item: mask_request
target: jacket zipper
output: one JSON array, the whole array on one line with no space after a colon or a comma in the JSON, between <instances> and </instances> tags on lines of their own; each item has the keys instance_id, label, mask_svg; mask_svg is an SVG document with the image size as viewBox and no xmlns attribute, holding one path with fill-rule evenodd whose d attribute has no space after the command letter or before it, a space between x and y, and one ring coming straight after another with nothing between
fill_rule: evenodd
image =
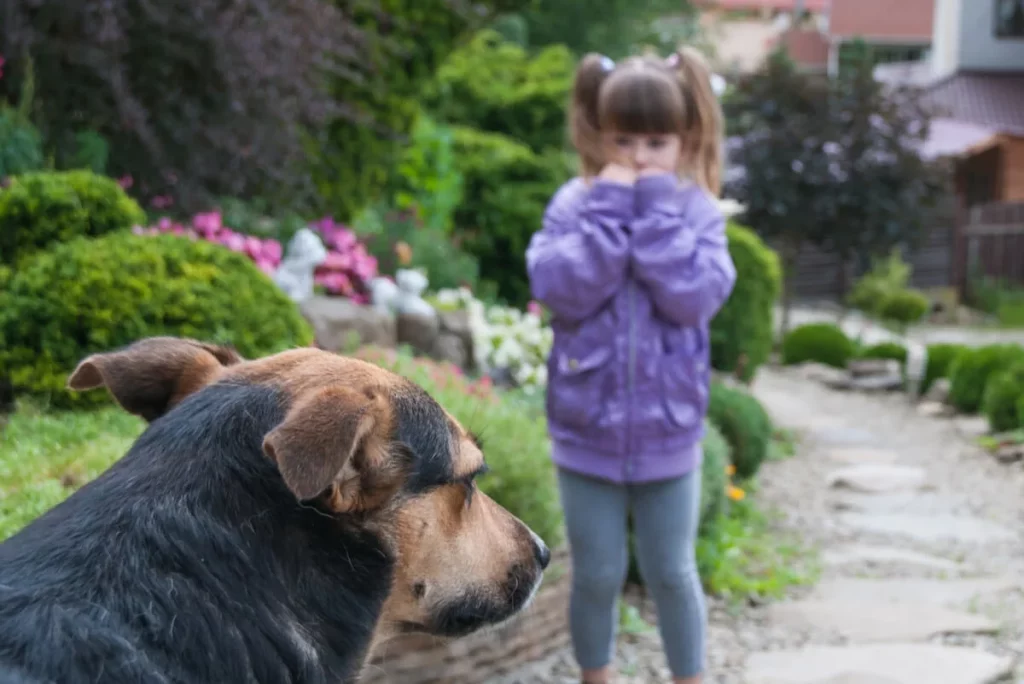
<instances>
[{"instance_id":1,"label":"jacket zipper","mask_svg":"<svg viewBox=\"0 0 1024 684\"><path fill-rule=\"evenodd\" d=\"M628 339L627 344L627 388L625 460L624 467L627 482L632 479L634 467L632 461L632 416L635 385L635 329L634 284L627 274Z\"/></svg>"}]
</instances>

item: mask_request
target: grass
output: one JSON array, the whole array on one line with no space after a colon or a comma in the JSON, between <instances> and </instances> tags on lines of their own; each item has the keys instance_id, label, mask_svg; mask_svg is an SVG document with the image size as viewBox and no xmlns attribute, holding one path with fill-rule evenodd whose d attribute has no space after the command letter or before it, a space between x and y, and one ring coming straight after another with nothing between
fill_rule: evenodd
<instances>
[{"instance_id":1,"label":"grass","mask_svg":"<svg viewBox=\"0 0 1024 684\"><path fill-rule=\"evenodd\" d=\"M76 489L97 476L125 452L145 426L141 420L116 407L84 412L47 413L38 406L21 402L0 433L0 541L9 537L29 522L67 497Z\"/></svg>"}]
</instances>

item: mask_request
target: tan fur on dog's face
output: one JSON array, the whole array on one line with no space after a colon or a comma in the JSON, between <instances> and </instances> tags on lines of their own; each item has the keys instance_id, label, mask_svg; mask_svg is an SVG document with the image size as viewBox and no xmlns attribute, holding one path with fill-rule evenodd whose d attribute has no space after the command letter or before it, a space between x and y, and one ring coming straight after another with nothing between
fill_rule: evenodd
<instances>
[{"instance_id":1,"label":"tan fur on dog's face","mask_svg":"<svg viewBox=\"0 0 1024 684\"><path fill-rule=\"evenodd\" d=\"M343 520L379 534L396 559L393 586L379 622L378 635L399 631L423 631L440 635L460 635L506 619L522 608L537 588L549 554L542 541L520 521L477 489L472 480L486 468L480 447L464 429L417 385L371 364L314 349L299 349L248 362L230 350L179 338L149 338L117 352L94 355L83 361L68 380L73 390L105 385L123 408L152 421L207 384L222 382L264 385L279 391L287 404L284 419L263 438L264 453L277 464L282 479L298 500L311 502Z\"/></svg>"}]
</instances>

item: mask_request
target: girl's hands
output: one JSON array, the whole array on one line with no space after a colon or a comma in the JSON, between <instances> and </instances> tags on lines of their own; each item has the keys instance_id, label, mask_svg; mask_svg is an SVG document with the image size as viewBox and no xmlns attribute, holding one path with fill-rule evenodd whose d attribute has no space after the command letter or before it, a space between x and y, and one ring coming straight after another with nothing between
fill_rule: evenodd
<instances>
[{"instance_id":1,"label":"girl's hands","mask_svg":"<svg viewBox=\"0 0 1024 684\"><path fill-rule=\"evenodd\" d=\"M610 163L603 168L599 175L602 180L627 185L633 185L637 178L636 172L630 167L614 163Z\"/></svg>"}]
</instances>

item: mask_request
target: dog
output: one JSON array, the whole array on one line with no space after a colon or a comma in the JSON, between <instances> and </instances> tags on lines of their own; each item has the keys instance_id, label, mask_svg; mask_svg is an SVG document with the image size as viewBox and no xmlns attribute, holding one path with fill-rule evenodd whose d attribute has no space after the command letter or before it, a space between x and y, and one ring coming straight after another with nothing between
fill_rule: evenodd
<instances>
[{"instance_id":1,"label":"dog","mask_svg":"<svg viewBox=\"0 0 1024 684\"><path fill-rule=\"evenodd\" d=\"M331 684L356 681L374 642L407 631L454 638L507 620L523 609L536 593L551 554L537 534L479 490L474 480L487 469L480 443L419 386L374 365L311 348L291 350L257 360L246 360L230 349L182 338L158 337L83 359L67 380L73 390L105 387L120 405L149 424L120 461L0 545L0 681L4 684L274 683Z\"/></svg>"}]
</instances>

